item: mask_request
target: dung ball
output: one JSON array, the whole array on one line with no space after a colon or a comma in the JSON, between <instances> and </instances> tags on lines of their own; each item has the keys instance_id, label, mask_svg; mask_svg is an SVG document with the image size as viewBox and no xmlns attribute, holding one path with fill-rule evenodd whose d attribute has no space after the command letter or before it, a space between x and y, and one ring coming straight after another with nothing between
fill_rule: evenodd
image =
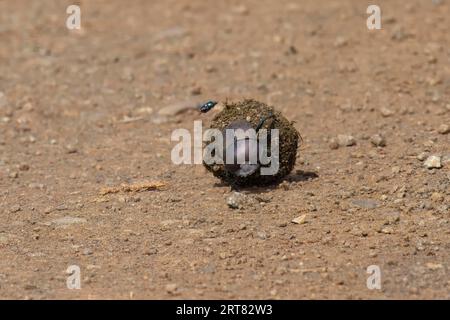
<instances>
[{"instance_id":1,"label":"dung ball","mask_svg":"<svg viewBox=\"0 0 450 320\"><path fill-rule=\"evenodd\" d=\"M222 132L223 142L222 161L208 161L203 163L207 170L225 182L233 185L250 186L264 185L275 183L291 172L295 164L300 135L292 123L272 107L252 99L247 99L242 101L232 103L226 102L223 109L213 119L210 125L210 129L216 129ZM255 130L257 136L250 136L240 137L237 133L233 140L227 139L227 130L241 129L245 131L250 128ZM259 156L262 147L270 159L270 163L261 160ZM277 141L276 145L278 149L278 158L271 151L272 141ZM261 144L261 132L267 132L267 144ZM272 140L272 129L278 129L278 140ZM252 151L257 153L257 159L249 162L249 155ZM262 168L274 168L278 168L269 174ZM246 162L238 162L236 158L241 155ZM227 159L227 153L234 155ZM278 161L274 167L272 161ZM229 159L234 160L230 164Z\"/></svg>"}]
</instances>

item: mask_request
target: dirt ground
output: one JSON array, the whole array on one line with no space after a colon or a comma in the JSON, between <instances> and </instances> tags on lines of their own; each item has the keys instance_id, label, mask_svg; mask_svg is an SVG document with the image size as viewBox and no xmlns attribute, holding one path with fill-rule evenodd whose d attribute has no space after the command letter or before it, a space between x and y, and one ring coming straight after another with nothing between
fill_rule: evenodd
<instances>
[{"instance_id":1,"label":"dirt ground","mask_svg":"<svg viewBox=\"0 0 450 320\"><path fill-rule=\"evenodd\" d=\"M450 299L450 136L445 125L450 125L450 0L375 1L381 7L382 29L369 31L366 26L368 1L267 0L233 1L172 0L160 1L76 1L81 7L81 31L66 29L68 1L1 0L0 11L0 299L42 299L119 298L150 299L307 299L314 298L359 299ZM250 97L271 104L293 122L303 138L293 173L277 186L236 190L216 179L200 165L174 165L171 160L171 132L179 127L193 131L193 121L202 119L206 128L217 110L201 116L191 104L211 99L236 101ZM166 184L157 190L123 191L101 195L101 189L156 181ZM81 268L81 290L66 288L66 269L73 264ZM381 290L369 290L366 284L369 265L380 266ZM232 209L226 202L239 191L240 209ZM425 168L432 155L440 157L441 168ZM300 216L301 223L290 222Z\"/></svg>"}]
</instances>

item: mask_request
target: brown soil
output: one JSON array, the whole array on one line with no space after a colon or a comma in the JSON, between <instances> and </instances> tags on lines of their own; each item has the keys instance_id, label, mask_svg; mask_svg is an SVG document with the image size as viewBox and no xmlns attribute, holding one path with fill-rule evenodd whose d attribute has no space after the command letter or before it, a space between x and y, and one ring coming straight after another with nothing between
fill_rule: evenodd
<instances>
[{"instance_id":1,"label":"brown soil","mask_svg":"<svg viewBox=\"0 0 450 320\"><path fill-rule=\"evenodd\" d=\"M450 134L441 133L450 122L450 64L449 1L377 1L382 11L382 30L366 30L366 7L374 1L346 0L341 1L293 0L210 1L190 0L145 1L78 1L82 10L82 31L70 31L65 27L67 0L19 1L0 1L0 297L25 299L94 298L287 298L450 298ZM294 170L280 185L240 190L240 210L228 207L227 198L236 196L229 186L219 181L201 165L174 165L171 161L171 132L179 127L193 130L193 120L204 119L206 127L216 112L200 116L194 109L172 115L159 113L159 109L172 105L212 99L221 101L251 98L273 105L293 122L303 138ZM66 289L66 269L71 265L81 266L81 290ZM366 268L375 264L381 268L382 290L368 290ZM430 155L441 156L442 169L426 169L423 160ZM356 143L349 146L339 146L337 135L352 135ZM303 223L291 223L292 219L305 215Z\"/></svg>"}]
</instances>

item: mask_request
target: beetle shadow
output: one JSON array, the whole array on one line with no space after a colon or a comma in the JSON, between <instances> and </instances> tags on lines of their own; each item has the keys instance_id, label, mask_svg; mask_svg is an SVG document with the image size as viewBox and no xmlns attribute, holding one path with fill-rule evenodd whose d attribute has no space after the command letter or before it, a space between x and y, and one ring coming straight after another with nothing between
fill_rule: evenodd
<instances>
[{"instance_id":1,"label":"beetle shadow","mask_svg":"<svg viewBox=\"0 0 450 320\"><path fill-rule=\"evenodd\" d=\"M300 182L311 181L320 177L317 173L318 172L310 171L297 170L296 173L287 175L287 176L280 179L269 184L262 185L258 186L250 186L231 184L221 181L214 184L214 187L224 187L229 186L234 191L244 192L252 194L258 194L272 191L278 188L281 183L285 181L290 182Z\"/></svg>"},{"instance_id":2,"label":"beetle shadow","mask_svg":"<svg viewBox=\"0 0 450 320\"><path fill-rule=\"evenodd\" d=\"M310 171L297 170L295 174L291 174L284 178L283 181L296 182L312 181L313 180L319 178L319 175L316 173L318 172Z\"/></svg>"}]
</instances>

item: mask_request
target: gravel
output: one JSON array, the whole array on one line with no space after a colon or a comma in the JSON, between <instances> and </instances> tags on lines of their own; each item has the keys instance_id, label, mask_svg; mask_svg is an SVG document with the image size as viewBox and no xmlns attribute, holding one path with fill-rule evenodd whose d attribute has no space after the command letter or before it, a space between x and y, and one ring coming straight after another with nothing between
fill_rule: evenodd
<instances>
[{"instance_id":1,"label":"gravel","mask_svg":"<svg viewBox=\"0 0 450 320\"><path fill-rule=\"evenodd\" d=\"M356 141L354 137L350 135L338 135L337 138L337 142L339 146L343 147L347 147L352 146L356 144Z\"/></svg>"},{"instance_id":2,"label":"gravel","mask_svg":"<svg viewBox=\"0 0 450 320\"><path fill-rule=\"evenodd\" d=\"M430 156L425 160L424 165L427 169L441 168L442 166L441 161L441 157L435 155L431 155L433 156Z\"/></svg>"},{"instance_id":3,"label":"gravel","mask_svg":"<svg viewBox=\"0 0 450 320\"><path fill-rule=\"evenodd\" d=\"M375 134L370 138L370 142L375 146L380 147L385 147L386 145L386 140L383 136L379 134Z\"/></svg>"},{"instance_id":4,"label":"gravel","mask_svg":"<svg viewBox=\"0 0 450 320\"><path fill-rule=\"evenodd\" d=\"M450 133L450 125L445 124L441 124L443 125L440 125L438 129L438 133L442 134L446 134Z\"/></svg>"},{"instance_id":5,"label":"gravel","mask_svg":"<svg viewBox=\"0 0 450 320\"><path fill-rule=\"evenodd\" d=\"M235 209L244 209L248 203L249 201L249 199L247 195L237 192L233 192L233 194L227 198L227 204L230 208Z\"/></svg>"}]
</instances>

